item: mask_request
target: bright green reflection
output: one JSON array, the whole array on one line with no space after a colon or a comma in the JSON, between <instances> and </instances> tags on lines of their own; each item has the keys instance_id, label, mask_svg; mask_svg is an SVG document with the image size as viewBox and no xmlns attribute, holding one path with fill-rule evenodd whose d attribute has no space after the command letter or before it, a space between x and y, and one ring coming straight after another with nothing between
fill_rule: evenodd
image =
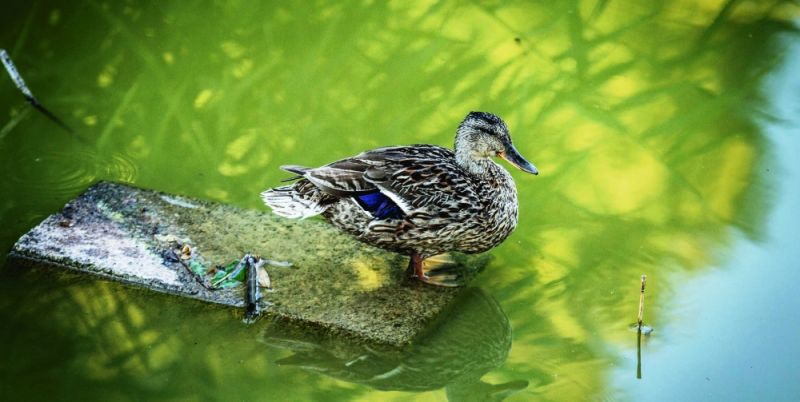
<instances>
[{"instance_id":1,"label":"bright green reflection","mask_svg":"<svg viewBox=\"0 0 800 402\"><path fill-rule=\"evenodd\" d=\"M757 239L768 199L761 176L768 147L754 121L763 114L762 80L782 59L781 34L795 31L789 22L798 12L789 2L639 2L556 2L537 4L519 2L483 4L402 2L252 4L248 3L192 4L41 3L7 5L0 17L0 43L11 52L34 94L78 131L76 139L27 108L9 80L0 79L0 165L8 178L0 182L3 247L96 179L120 180L163 190L259 208L258 191L284 177L277 167L288 162L317 165L376 146L425 142L451 146L456 124L470 110L490 110L505 119L521 152L535 161L543 174L535 178L517 174L522 216L517 232L493 253L496 258L477 284L496 299L513 327L513 344L505 364L488 372L481 381L497 385L525 379L530 386L507 399L579 400L616 392L605 387L609 368L618 357L608 350L632 340L626 326L635 318L639 274L649 274L652 295L664 302L682 285L666 281L669 273L703 271L728 244L732 226ZM164 398L254 399L262 392L320 400L371 398L375 390L354 382L272 364L287 352L264 345L225 313L146 294L111 292L109 285L82 285L62 290L34 284L27 293L70 294L59 299L26 299L26 308L16 312L18 293L2 292L0 305L15 327L0 330L6 347L18 352L1 364L8 378L32 382L45 365L60 388L16 392L98 397L97 388L125 400L133 390ZM57 354L35 354L25 335L45 331ZM672 317L654 302L646 320L657 328ZM420 399L443 400L448 394L440 390L417 395ZM404 400L410 395L391 391L381 398Z\"/></svg>"}]
</instances>

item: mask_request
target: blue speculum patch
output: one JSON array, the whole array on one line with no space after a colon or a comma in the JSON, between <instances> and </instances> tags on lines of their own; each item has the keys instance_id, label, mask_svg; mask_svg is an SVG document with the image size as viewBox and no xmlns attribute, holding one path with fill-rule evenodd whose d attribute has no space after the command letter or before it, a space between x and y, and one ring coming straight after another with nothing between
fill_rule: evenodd
<instances>
[{"instance_id":1,"label":"blue speculum patch","mask_svg":"<svg viewBox=\"0 0 800 402\"><path fill-rule=\"evenodd\" d=\"M389 197L378 191L359 195L354 198L362 208L369 212L375 217L379 219L395 219L402 218L404 215L401 209Z\"/></svg>"}]
</instances>

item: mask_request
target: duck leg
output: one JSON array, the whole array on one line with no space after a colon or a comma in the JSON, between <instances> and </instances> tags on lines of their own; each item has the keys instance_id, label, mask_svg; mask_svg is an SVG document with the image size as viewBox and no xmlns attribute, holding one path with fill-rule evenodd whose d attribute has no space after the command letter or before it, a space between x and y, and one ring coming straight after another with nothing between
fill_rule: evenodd
<instances>
[{"instance_id":1,"label":"duck leg","mask_svg":"<svg viewBox=\"0 0 800 402\"><path fill-rule=\"evenodd\" d=\"M428 278L423 269L423 257L419 253L413 252L410 256L409 265L407 271L410 278L416 278L426 283L429 278Z\"/></svg>"},{"instance_id":2,"label":"duck leg","mask_svg":"<svg viewBox=\"0 0 800 402\"><path fill-rule=\"evenodd\" d=\"M455 263L450 255L446 254L442 254L425 259L419 254L415 252L411 254L407 271L409 277L431 285L447 287L455 287L464 285L464 281L463 274L459 272L460 267Z\"/></svg>"}]
</instances>

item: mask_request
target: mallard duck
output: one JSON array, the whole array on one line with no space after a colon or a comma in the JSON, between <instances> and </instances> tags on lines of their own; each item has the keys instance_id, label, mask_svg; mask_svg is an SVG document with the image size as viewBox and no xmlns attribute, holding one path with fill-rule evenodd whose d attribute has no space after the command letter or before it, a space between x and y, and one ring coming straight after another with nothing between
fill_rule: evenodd
<instances>
[{"instance_id":1,"label":"mallard duck","mask_svg":"<svg viewBox=\"0 0 800 402\"><path fill-rule=\"evenodd\" d=\"M427 283L441 284L427 276L422 262L427 258L448 252L479 253L495 247L510 235L517 225L518 213L517 191L511 175L501 166L493 161L492 157L502 158L523 171L536 175L538 169L519 154L512 143L506 124L496 115L483 112L470 112L457 128L454 151L439 146L423 144L378 148L316 168L287 165L280 168L297 175L287 180L296 180L293 184L266 190L261 195L264 202L279 216L302 219L321 214L333 225L364 242L387 250L410 255L408 275Z\"/></svg>"}]
</instances>

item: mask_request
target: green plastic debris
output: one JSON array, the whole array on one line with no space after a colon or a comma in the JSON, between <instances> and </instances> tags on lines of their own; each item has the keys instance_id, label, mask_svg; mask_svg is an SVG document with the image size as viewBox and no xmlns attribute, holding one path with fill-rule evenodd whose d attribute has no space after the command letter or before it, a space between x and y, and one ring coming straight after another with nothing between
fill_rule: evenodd
<instances>
[{"instance_id":1,"label":"green plastic debris","mask_svg":"<svg viewBox=\"0 0 800 402\"><path fill-rule=\"evenodd\" d=\"M242 268L246 265L235 259L233 262L223 267L218 267L211 281L213 287L218 288L224 288L236 286L244 283L246 276L246 271Z\"/></svg>"},{"instance_id":2,"label":"green plastic debris","mask_svg":"<svg viewBox=\"0 0 800 402\"><path fill-rule=\"evenodd\" d=\"M234 287L243 284L246 279L246 274L245 265L238 260L234 260L225 266L217 266L210 269L205 265L196 259L192 259L186 264L193 273L198 276L201 282L210 289L221 289Z\"/></svg>"}]
</instances>

